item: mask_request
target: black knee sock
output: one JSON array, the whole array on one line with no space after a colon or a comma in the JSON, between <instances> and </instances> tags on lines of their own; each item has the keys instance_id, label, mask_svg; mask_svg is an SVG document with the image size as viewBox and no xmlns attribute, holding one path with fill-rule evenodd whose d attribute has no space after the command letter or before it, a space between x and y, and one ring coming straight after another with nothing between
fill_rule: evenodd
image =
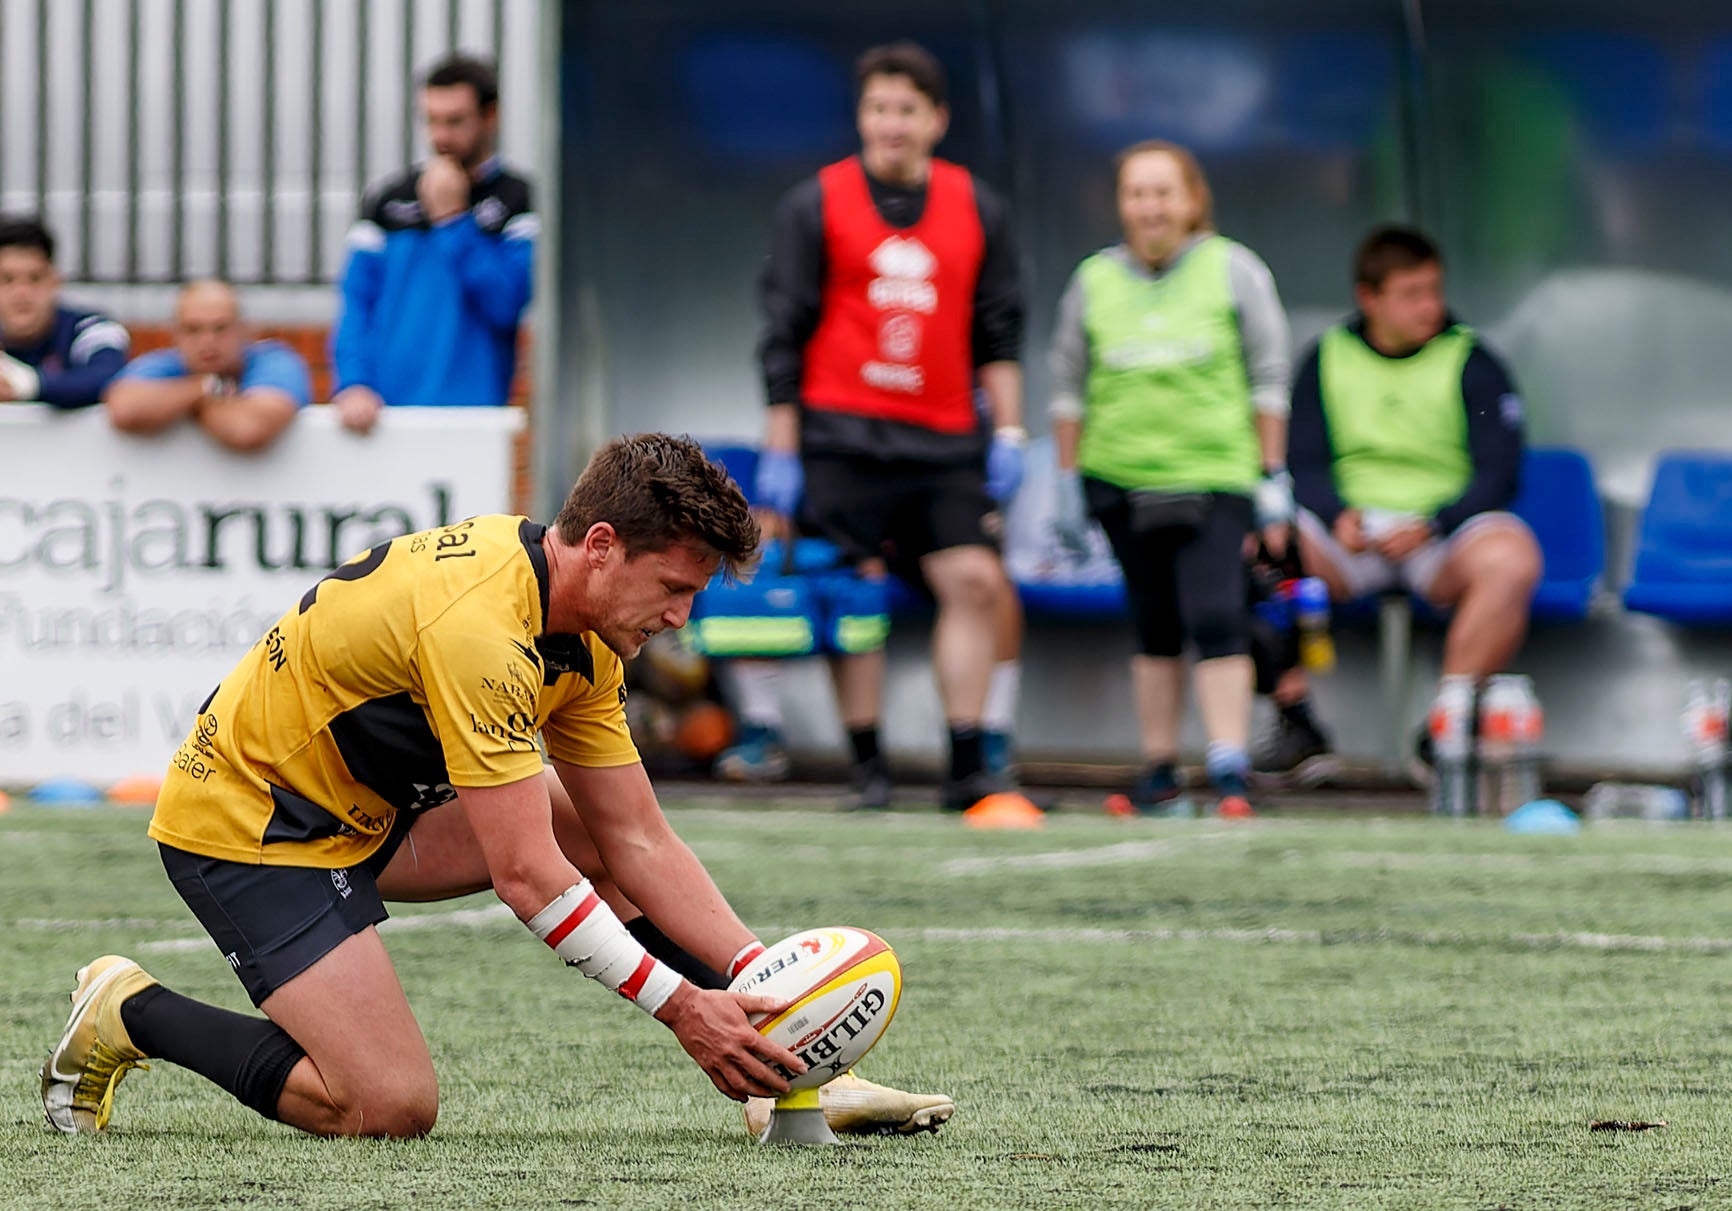
<instances>
[{"instance_id":1,"label":"black knee sock","mask_svg":"<svg viewBox=\"0 0 1732 1211\"><path fill-rule=\"evenodd\" d=\"M156 984L123 1001L120 1010L122 1022L135 1045L150 1057L164 1059L204 1076L266 1118L277 1119L277 1104L290 1072L305 1053L276 1023L200 1003Z\"/></svg>"},{"instance_id":2,"label":"black knee sock","mask_svg":"<svg viewBox=\"0 0 1732 1211\"><path fill-rule=\"evenodd\" d=\"M857 766L871 763L879 757L880 751L878 730L876 725L848 729L848 735L853 750L854 762Z\"/></svg>"},{"instance_id":3,"label":"black knee sock","mask_svg":"<svg viewBox=\"0 0 1732 1211\"><path fill-rule=\"evenodd\" d=\"M983 770L981 732L976 724L950 726L950 748L951 752L950 779L958 781L971 777Z\"/></svg>"},{"instance_id":4,"label":"black knee sock","mask_svg":"<svg viewBox=\"0 0 1732 1211\"><path fill-rule=\"evenodd\" d=\"M640 916L625 924L629 933L641 944L650 955L666 964L699 988L712 989L725 989L730 982L727 977L711 968L679 946L645 916Z\"/></svg>"}]
</instances>

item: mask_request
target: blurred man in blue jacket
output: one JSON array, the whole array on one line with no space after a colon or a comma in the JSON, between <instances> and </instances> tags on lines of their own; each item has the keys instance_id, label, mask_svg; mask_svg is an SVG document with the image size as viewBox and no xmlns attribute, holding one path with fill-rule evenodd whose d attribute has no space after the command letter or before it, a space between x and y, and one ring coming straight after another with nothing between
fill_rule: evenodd
<instances>
[{"instance_id":1,"label":"blurred man in blue jacket","mask_svg":"<svg viewBox=\"0 0 1732 1211\"><path fill-rule=\"evenodd\" d=\"M370 189L348 238L348 257L341 281L341 310L332 345L337 403L344 426L363 433L372 427L382 406L498 406L507 402L514 369L519 319L531 296L536 222L527 180L506 170L496 157L498 82L492 63L455 54L435 65L426 77L419 100L433 156Z\"/></svg>"},{"instance_id":2,"label":"blurred man in blue jacket","mask_svg":"<svg viewBox=\"0 0 1732 1211\"><path fill-rule=\"evenodd\" d=\"M126 364L131 340L126 328L102 312L65 306L59 299L61 280L53 262L55 246L52 234L34 217L0 217L0 402L40 401L65 410L97 404L105 387Z\"/></svg>"}]
</instances>

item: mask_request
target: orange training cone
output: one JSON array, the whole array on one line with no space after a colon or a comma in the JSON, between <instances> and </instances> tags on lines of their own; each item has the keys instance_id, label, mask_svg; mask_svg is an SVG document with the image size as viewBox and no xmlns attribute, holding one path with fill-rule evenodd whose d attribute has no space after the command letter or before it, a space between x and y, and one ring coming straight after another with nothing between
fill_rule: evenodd
<instances>
[{"instance_id":1,"label":"orange training cone","mask_svg":"<svg viewBox=\"0 0 1732 1211\"><path fill-rule=\"evenodd\" d=\"M1037 829L1044 826L1045 818L1039 808L1023 795L1015 792L998 792L985 797L966 810L962 816L964 824L970 827L985 829Z\"/></svg>"},{"instance_id":2,"label":"orange training cone","mask_svg":"<svg viewBox=\"0 0 1732 1211\"><path fill-rule=\"evenodd\" d=\"M1217 815L1222 818L1233 819L1245 819L1254 818L1257 814L1247 799L1242 796L1230 795L1221 799L1217 809Z\"/></svg>"},{"instance_id":3,"label":"orange training cone","mask_svg":"<svg viewBox=\"0 0 1732 1211\"><path fill-rule=\"evenodd\" d=\"M119 780L109 789L108 797L111 801L119 804L154 807L161 789L161 779L154 775L135 775Z\"/></svg>"},{"instance_id":4,"label":"orange training cone","mask_svg":"<svg viewBox=\"0 0 1732 1211\"><path fill-rule=\"evenodd\" d=\"M7 812L10 807L10 799L6 792L0 790L0 814Z\"/></svg>"}]
</instances>

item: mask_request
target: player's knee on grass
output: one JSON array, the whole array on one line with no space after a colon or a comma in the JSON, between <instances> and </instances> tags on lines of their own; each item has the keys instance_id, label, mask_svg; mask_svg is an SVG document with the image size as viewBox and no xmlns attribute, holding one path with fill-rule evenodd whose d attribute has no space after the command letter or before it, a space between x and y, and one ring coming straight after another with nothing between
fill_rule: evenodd
<instances>
[{"instance_id":1,"label":"player's knee on grass","mask_svg":"<svg viewBox=\"0 0 1732 1211\"><path fill-rule=\"evenodd\" d=\"M417 1138L431 1131L438 1117L438 1095L436 1085L412 1085L397 1089L371 1091L351 1104L337 1109L332 1135L394 1138Z\"/></svg>"}]
</instances>

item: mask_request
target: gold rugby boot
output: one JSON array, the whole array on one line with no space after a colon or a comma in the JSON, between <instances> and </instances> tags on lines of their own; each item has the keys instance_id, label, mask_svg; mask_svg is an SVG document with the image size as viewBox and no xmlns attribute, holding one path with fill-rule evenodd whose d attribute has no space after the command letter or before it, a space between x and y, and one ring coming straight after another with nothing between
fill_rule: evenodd
<instances>
[{"instance_id":1,"label":"gold rugby boot","mask_svg":"<svg viewBox=\"0 0 1732 1211\"><path fill-rule=\"evenodd\" d=\"M131 959L108 954L80 969L72 996L73 1010L61 1039L40 1071L43 1104L49 1125L67 1134L96 1133L105 1129L111 1115L115 1089L127 1073L147 1058L133 1043L121 1019L120 1008L125 999L158 983Z\"/></svg>"}]
</instances>

